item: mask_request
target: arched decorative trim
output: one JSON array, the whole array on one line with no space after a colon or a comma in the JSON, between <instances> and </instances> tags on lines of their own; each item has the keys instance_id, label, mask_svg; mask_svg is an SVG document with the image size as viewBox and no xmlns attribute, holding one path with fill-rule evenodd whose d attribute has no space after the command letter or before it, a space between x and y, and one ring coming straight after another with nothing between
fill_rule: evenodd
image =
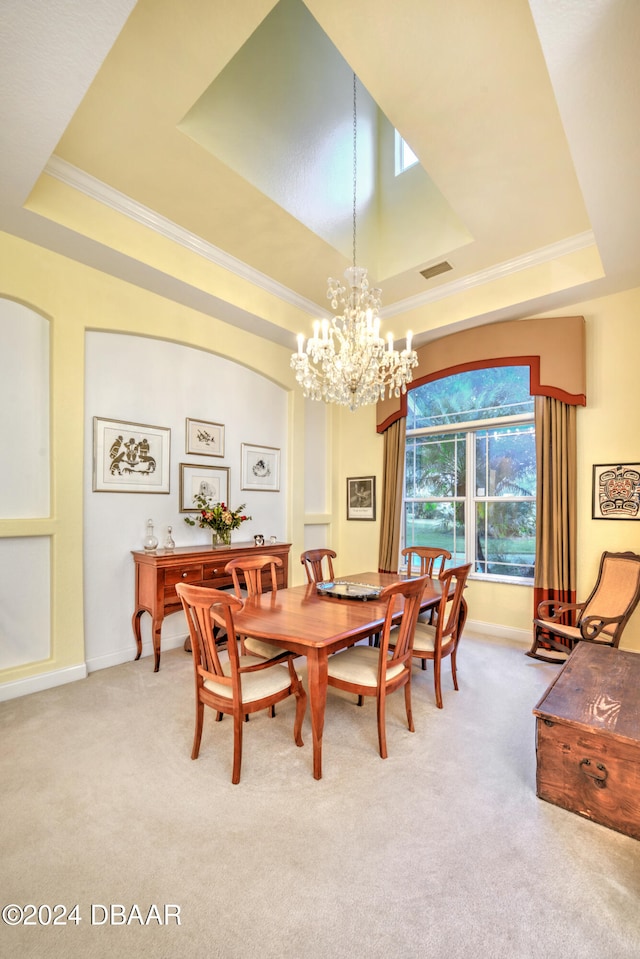
<instances>
[{"instance_id":1,"label":"arched decorative trim","mask_svg":"<svg viewBox=\"0 0 640 959\"><path fill-rule=\"evenodd\" d=\"M493 324L461 332L429 343L418 351L419 364L409 390L451 375L472 370L502 366L530 366L530 394L555 398L569 405L586 405L584 317L561 317L543 320L513 321L509 323ZM400 398L379 402L377 409L377 432L382 433L394 422L407 415L407 393ZM506 347L536 345L536 351L508 352ZM485 344L496 353L484 355ZM545 369L546 382L542 382L541 369ZM478 358L470 359L469 355L474 350Z\"/></svg>"}]
</instances>

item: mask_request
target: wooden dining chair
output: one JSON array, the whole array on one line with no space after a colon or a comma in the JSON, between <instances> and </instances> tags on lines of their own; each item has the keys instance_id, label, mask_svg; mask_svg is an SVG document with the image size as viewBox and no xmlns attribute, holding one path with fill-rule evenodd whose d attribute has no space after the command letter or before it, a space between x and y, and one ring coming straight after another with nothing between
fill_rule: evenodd
<instances>
[{"instance_id":1,"label":"wooden dining chair","mask_svg":"<svg viewBox=\"0 0 640 959\"><path fill-rule=\"evenodd\" d=\"M246 557L240 557L228 562L225 567L225 572L231 573L235 595L241 599L243 595L243 586L240 578L241 574L246 595L250 597L263 592L263 573L270 577L271 592L276 593L278 588L277 577L277 569L284 565L279 557L267 554L259 554ZM239 635L241 653L259 656L265 659L272 659L276 658L282 660L284 656L295 657L295 654L255 637Z\"/></svg>"},{"instance_id":2,"label":"wooden dining chair","mask_svg":"<svg viewBox=\"0 0 640 959\"><path fill-rule=\"evenodd\" d=\"M330 656L328 662L328 685L361 696L376 697L379 752L382 759L387 758L386 729L386 697L400 688L405 689L405 706L409 731L414 731L411 703L411 667L413 651L413 639L422 596L427 577L421 577L397 582L383 589L379 597L379 602L386 602L385 618L380 637L380 646L356 645ZM396 630L394 648L390 649L389 640L395 615L402 609L402 615Z\"/></svg>"},{"instance_id":3,"label":"wooden dining chair","mask_svg":"<svg viewBox=\"0 0 640 959\"><path fill-rule=\"evenodd\" d=\"M300 557L300 561L304 568L307 578L308 583L328 582L334 579L334 572L332 562L337 556L336 552L327 548L317 548L308 550L303 552ZM325 575L323 567L325 565L328 575Z\"/></svg>"},{"instance_id":4,"label":"wooden dining chair","mask_svg":"<svg viewBox=\"0 0 640 959\"><path fill-rule=\"evenodd\" d=\"M419 566L417 575L436 577L441 573L444 568L445 562L452 558L452 554L446 549L442 548L419 546L411 546L402 549L401 555L407 566L407 575L412 576L415 565ZM417 558L418 562L414 564L414 556Z\"/></svg>"},{"instance_id":5,"label":"wooden dining chair","mask_svg":"<svg viewBox=\"0 0 640 959\"><path fill-rule=\"evenodd\" d=\"M402 549L401 555L406 564L408 576L412 576L417 565L417 575L435 577L439 576L444 569L446 561L452 559L452 554L447 550L443 548L420 546L412 546ZM424 622L434 625L437 615L437 608L432 608L428 613L419 615L419 622ZM418 558L418 563L414 565L414 556Z\"/></svg>"},{"instance_id":6,"label":"wooden dining chair","mask_svg":"<svg viewBox=\"0 0 640 959\"><path fill-rule=\"evenodd\" d=\"M234 614L242 608L243 602L228 592L178 582L176 589L183 606L191 635L195 685L195 728L191 758L195 760L199 754L204 718L204 707L208 706L216 711L216 721L222 720L224 714L233 715L234 741L232 783L239 784L242 755L243 721L247 714L271 707L293 694L297 699L294 726L294 740L297 746L303 746L301 731L306 708L306 693L290 659L283 664L251 656L240 656L234 622ZM221 661L213 633L214 624L225 627L228 638L228 661Z\"/></svg>"},{"instance_id":7,"label":"wooden dining chair","mask_svg":"<svg viewBox=\"0 0 640 959\"><path fill-rule=\"evenodd\" d=\"M466 604L463 600L463 593L472 564L466 564L461 566L445 570L440 574L439 579L442 585L442 596L437 608L433 623L419 621L415 626L413 649L413 657L422 660L422 668L426 669L427 660L434 662L434 681L436 704L438 708L443 708L441 685L441 664L443 658L450 657L454 690L458 690L456 663L457 650L466 619ZM391 645L396 641L392 634ZM449 596L453 582L453 594Z\"/></svg>"}]
</instances>

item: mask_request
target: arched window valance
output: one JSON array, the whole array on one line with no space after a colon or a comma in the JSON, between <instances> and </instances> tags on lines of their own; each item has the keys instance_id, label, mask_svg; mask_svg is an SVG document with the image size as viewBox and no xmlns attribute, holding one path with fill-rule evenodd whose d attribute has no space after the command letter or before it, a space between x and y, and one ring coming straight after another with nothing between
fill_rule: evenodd
<instances>
[{"instance_id":1,"label":"arched window valance","mask_svg":"<svg viewBox=\"0 0 640 959\"><path fill-rule=\"evenodd\" d=\"M580 316L510 321L484 325L455 333L429 342L417 350L419 362L409 389L413 389L433 380L469 370L507 365L530 366L530 391L532 395L552 397L570 405L586 405L585 320ZM406 394L397 399L393 398L377 403L377 431L382 433L394 422L406 415Z\"/></svg>"}]
</instances>

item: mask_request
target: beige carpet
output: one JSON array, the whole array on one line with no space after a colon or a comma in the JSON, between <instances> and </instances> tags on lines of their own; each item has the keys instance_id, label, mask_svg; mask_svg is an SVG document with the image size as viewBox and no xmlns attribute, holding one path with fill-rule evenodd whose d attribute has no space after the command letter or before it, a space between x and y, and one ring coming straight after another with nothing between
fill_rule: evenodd
<instances>
[{"instance_id":1,"label":"beige carpet","mask_svg":"<svg viewBox=\"0 0 640 959\"><path fill-rule=\"evenodd\" d=\"M454 693L446 666L443 711L435 709L431 673L414 670L414 735L405 728L402 695L390 699L387 723L389 759L378 758L374 702L357 709L345 696L329 693L324 743L324 779L312 779L309 717L304 721L305 747L293 743L293 701L280 706L275 720L261 713L246 726L241 784L231 785L232 723L207 716L200 758L192 763L192 677L190 656L179 649L164 653L160 673L154 675L150 658L94 673L85 681L0 704L1 904L78 906L79 924L0 927L0 955L19 959L34 957L151 957L231 959L335 959L362 957L449 959L622 959L640 956L640 843L535 798L534 706L558 669L526 658L521 647L465 637L460 654L460 692ZM155 904L161 917L165 904L180 906L180 925L137 922ZM91 924L91 904L97 921L105 918L100 906L121 905L131 922Z\"/></svg>"}]
</instances>

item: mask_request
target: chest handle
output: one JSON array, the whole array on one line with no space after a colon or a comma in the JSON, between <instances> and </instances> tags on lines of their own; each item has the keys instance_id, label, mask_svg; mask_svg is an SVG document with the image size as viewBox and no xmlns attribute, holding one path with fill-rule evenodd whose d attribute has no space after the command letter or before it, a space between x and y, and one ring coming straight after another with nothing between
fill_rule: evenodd
<instances>
[{"instance_id":1,"label":"chest handle","mask_svg":"<svg viewBox=\"0 0 640 959\"><path fill-rule=\"evenodd\" d=\"M590 759L586 758L581 760L579 765L582 772L586 775L593 779L595 786L599 788L604 788L606 785L606 781L608 774L606 767L601 763L597 763L594 767Z\"/></svg>"}]
</instances>

